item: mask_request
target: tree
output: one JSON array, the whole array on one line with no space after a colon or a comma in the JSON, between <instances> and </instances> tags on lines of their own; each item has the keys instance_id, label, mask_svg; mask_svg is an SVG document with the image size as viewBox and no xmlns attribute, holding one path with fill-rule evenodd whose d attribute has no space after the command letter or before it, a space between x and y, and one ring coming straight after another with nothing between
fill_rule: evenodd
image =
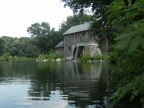
<instances>
[{"instance_id":1,"label":"tree","mask_svg":"<svg viewBox=\"0 0 144 108\"><path fill-rule=\"evenodd\" d=\"M3 54L4 50L4 43L3 39L0 39L0 56Z\"/></svg>"},{"instance_id":2,"label":"tree","mask_svg":"<svg viewBox=\"0 0 144 108\"><path fill-rule=\"evenodd\" d=\"M49 23L45 22L40 23L42 24L36 23L32 24L31 26L27 28L27 32L31 35L29 36L35 37L43 35L48 35L50 32L50 27Z\"/></svg>"},{"instance_id":3,"label":"tree","mask_svg":"<svg viewBox=\"0 0 144 108\"><path fill-rule=\"evenodd\" d=\"M36 49L36 46L32 44L32 39L30 38L24 37L20 37L22 38L18 38L17 44L16 42L15 45L17 49L17 53L18 55L17 56L34 57L37 57L39 55L39 51L37 47Z\"/></svg>"},{"instance_id":4,"label":"tree","mask_svg":"<svg viewBox=\"0 0 144 108\"><path fill-rule=\"evenodd\" d=\"M118 36L116 39L119 41L117 45L117 48L122 49L129 47L129 50L130 52L135 50L140 44L144 50L144 34L143 36L144 30L144 20L143 15L144 17L143 11L144 13L143 7L144 9L143 3L142 1L128 0L122 1L124 0L118 0L120 1L116 1L110 5L110 9L108 10L106 14L108 15L107 17L110 23L114 23L113 24L116 29L119 29ZM114 3L117 2L116 4Z\"/></svg>"},{"instance_id":5,"label":"tree","mask_svg":"<svg viewBox=\"0 0 144 108\"><path fill-rule=\"evenodd\" d=\"M33 40L34 41L32 41L35 46L36 44L36 47L40 49L41 53L46 53L52 49L57 45L58 40L61 40L61 37L58 33L53 27L51 30L49 23L45 22L40 23L42 24L36 23L32 24L30 28L29 26L27 29L27 31L31 36Z\"/></svg>"},{"instance_id":6,"label":"tree","mask_svg":"<svg viewBox=\"0 0 144 108\"><path fill-rule=\"evenodd\" d=\"M0 38L0 40L3 40L3 53L8 53L12 56L20 56L31 57L35 57L39 55L38 47L37 49L32 43L32 39L27 37L15 38L3 36L3 37Z\"/></svg>"},{"instance_id":7,"label":"tree","mask_svg":"<svg viewBox=\"0 0 144 108\"><path fill-rule=\"evenodd\" d=\"M76 14L72 16L68 16L66 21L64 21L61 25L59 30L61 34L62 34L71 27L77 25L82 24L86 22L91 22L93 19L91 15L79 13L80 14Z\"/></svg>"},{"instance_id":8,"label":"tree","mask_svg":"<svg viewBox=\"0 0 144 108\"><path fill-rule=\"evenodd\" d=\"M121 101L121 99L127 98L129 99L129 103L133 105L135 104L136 107L144 107L144 96L143 98L144 90L144 64L144 35L144 1L140 0L116 0L109 6L109 10L106 13L109 23L111 23L113 28L117 29L115 40L116 40L116 44L114 44L115 48L113 52L116 59L117 57L116 64L117 64L115 69L114 70L111 74L112 82L113 87L111 88L116 90L112 95L110 99L112 100L111 107L115 106L117 102Z\"/></svg>"},{"instance_id":9,"label":"tree","mask_svg":"<svg viewBox=\"0 0 144 108\"><path fill-rule=\"evenodd\" d=\"M14 40L14 38L5 36L2 36L1 38L4 42L4 53L8 53L7 52L11 54L12 54L13 50L12 51L13 47L12 44Z\"/></svg>"},{"instance_id":10,"label":"tree","mask_svg":"<svg viewBox=\"0 0 144 108\"><path fill-rule=\"evenodd\" d=\"M61 1L65 2L65 6L69 6L75 13L78 12L88 11L87 12L91 11L96 13L100 13L105 10L106 8L107 10L107 6L113 1L115 0L63 0ZM97 16L100 16L100 14L97 14ZM104 9L104 10L100 10L103 9Z\"/></svg>"}]
</instances>

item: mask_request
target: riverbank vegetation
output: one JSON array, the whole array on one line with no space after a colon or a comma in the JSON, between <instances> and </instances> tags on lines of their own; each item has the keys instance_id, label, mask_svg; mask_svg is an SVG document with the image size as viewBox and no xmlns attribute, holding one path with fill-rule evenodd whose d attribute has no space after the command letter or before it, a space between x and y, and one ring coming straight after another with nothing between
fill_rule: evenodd
<instances>
[{"instance_id":1,"label":"riverbank vegetation","mask_svg":"<svg viewBox=\"0 0 144 108\"><path fill-rule=\"evenodd\" d=\"M111 58L107 55L103 56L105 55L101 56L96 55L98 56L90 56L92 55L88 52L86 52L82 54L78 59L80 61L87 62L91 60L92 61L98 60L103 61L109 61L110 59L108 58Z\"/></svg>"},{"instance_id":2,"label":"riverbank vegetation","mask_svg":"<svg viewBox=\"0 0 144 108\"><path fill-rule=\"evenodd\" d=\"M1 57L0 55L0 61L8 61L13 60L13 57L8 53L4 53L4 55L3 53Z\"/></svg>"},{"instance_id":3,"label":"riverbank vegetation","mask_svg":"<svg viewBox=\"0 0 144 108\"><path fill-rule=\"evenodd\" d=\"M4 55L3 53L1 57L0 55L0 61L26 61L35 60L35 58L26 57L22 56L24 57L19 57L15 56L15 57L12 56L8 53L4 53Z\"/></svg>"},{"instance_id":4,"label":"riverbank vegetation","mask_svg":"<svg viewBox=\"0 0 144 108\"><path fill-rule=\"evenodd\" d=\"M38 59L41 60L55 60L60 58L64 58L60 56L53 50L50 51L46 54L41 54Z\"/></svg>"},{"instance_id":5,"label":"riverbank vegetation","mask_svg":"<svg viewBox=\"0 0 144 108\"><path fill-rule=\"evenodd\" d=\"M118 1L115 1L110 5L108 10L106 13L108 21L108 23L112 23L113 25L113 29L114 27L117 31L115 34L115 38L116 42L115 47L117 49L112 52L117 51L117 55L116 53L115 55L118 60L116 62L116 67L112 73L111 72L112 77L111 77L114 85L112 85L112 89L116 90L110 99L112 99L113 100L111 105L112 107L119 101L123 98L127 98L129 99L129 103L131 103L132 107L136 107L139 108L143 107L144 108L144 80L144 55L143 57L144 51L144 19L143 15L144 9L144 2L140 0L134 0L126 1L128 0L123 1L122 0Z\"/></svg>"}]
</instances>

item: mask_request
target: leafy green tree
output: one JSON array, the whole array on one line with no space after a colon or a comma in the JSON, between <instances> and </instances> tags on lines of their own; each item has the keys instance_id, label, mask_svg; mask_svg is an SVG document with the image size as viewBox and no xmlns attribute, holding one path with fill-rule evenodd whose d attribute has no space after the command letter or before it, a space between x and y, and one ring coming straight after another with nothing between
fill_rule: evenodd
<instances>
[{"instance_id":1,"label":"leafy green tree","mask_svg":"<svg viewBox=\"0 0 144 108\"><path fill-rule=\"evenodd\" d=\"M4 43L3 39L0 39L0 55L2 55L4 51Z\"/></svg>"},{"instance_id":2,"label":"leafy green tree","mask_svg":"<svg viewBox=\"0 0 144 108\"><path fill-rule=\"evenodd\" d=\"M86 12L92 11L98 13L101 13L101 11L105 11L100 9L106 9L109 4L113 1L115 0L63 0L61 1L65 2L65 6L69 6L75 13L77 12L88 11ZM101 16L98 14L97 14L97 16ZM89 8L91 9L88 9Z\"/></svg>"},{"instance_id":3,"label":"leafy green tree","mask_svg":"<svg viewBox=\"0 0 144 108\"><path fill-rule=\"evenodd\" d=\"M13 47L12 44L14 40L14 38L6 36L2 36L1 38L4 42L4 53L8 53L7 52L11 54L13 53L13 49L12 51Z\"/></svg>"},{"instance_id":4,"label":"leafy green tree","mask_svg":"<svg viewBox=\"0 0 144 108\"><path fill-rule=\"evenodd\" d=\"M72 16L68 16L66 21L63 22L60 27L59 32L62 34L71 27L76 25L83 24L83 23L92 21L93 19L91 15L79 13L80 14L76 14Z\"/></svg>"},{"instance_id":5,"label":"leafy green tree","mask_svg":"<svg viewBox=\"0 0 144 108\"><path fill-rule=\"evenodd\" d=\"M27 28L27 32L31 35L29 36L35 37L39 36L44 35L44 36L50 34L50 27L49 23L45 22L40 23L42 24L36 23L32 24L31 26Z\"/></svg>"},{"instance_id":6,"label":"leafy green tree","mask_svg":"<svg viewBox=\"0 0 144 108\"><path fill-rule=\"evenodd\" d=\"M39 51L37 47L32 44L32 40L31 38L23 37L19 38L15 38L3 36L3 37L0 38L0 40L3 40L3 53L8 53L13 56L20 56L31 57L35 57L39 55Z\"/></svg>"},{"instance_id":7,"label":"leafy green tree","mask_svg":"<svg viewBox=\"0 0 144 108\"><path fill-rule=\"evenodd\" d=\"M34 57L37 57L39 55L39 51L37 47L36 49L36 46L32 44L32 39L30 38L25 37L21 37L20 39L19 37L19 44L18 42L17 46L18 44L19 56Z\"/></svg>"},{"instance_id":8,"label":"leafy green tree","mask_svg":"<svg viewBox=\"0 0 144 108\"><path fill-rule=\"evenodd\" d=\"M122 99L128 98L129 103L133 105L131 107L135 106L136 107L144 107L144 96L143 98L144 90L144 64L144 35L144 19L143 15L144 11L144 1L142 0L116 0L109 6L109 10L106 13L109 23L111 23L113 28L117 29L117 32L115 32L115 36L116 44L114 45L116 50L112 51L113 55L117 60L115 60L116 62L116 67L113 72L111 72L112 83L112 87L115 91L111 97L110 99L112 100L111 107L113 107Z\"/></svg>"},{"instance_id":9,"label":"leafy green tree","mask_svg":"<svg viewBox=\"0 0 144 108\"><path fill-rule=\"evenodd\" d=\"M117 35L118 33L116 40L119 41L117 45L118 50L119 49L123 49L127 47L129 47L129 50L130 52L135 50L140 44L143 49L144 49L144 20L143 15L144 9L143 5L144 1L138 0L121 0L117 1L117 0L116 1L112 3L109 7L109 9L106 14L108 15L107 17L109 22L114 24L112 26L118 30Z\"/></svg>"},{"instance_id":10,"label":"leafy green tree","mask_svg":"<svg viewBox=\"0 0 144 108\"><path fill-rule=\"evenodd\" d=\"M51 29L49 23L45 22L40 23L42 24L36 23L31 25L31 27L28 27L27 32L28 30L28 32L31 36L33 41L32 42L41 52L42 53L46 53L52 49L57 45L58 41L62 40L61 39L61 37L57 31L56 32L54 28Z\"/></svg>"}]
</instances>

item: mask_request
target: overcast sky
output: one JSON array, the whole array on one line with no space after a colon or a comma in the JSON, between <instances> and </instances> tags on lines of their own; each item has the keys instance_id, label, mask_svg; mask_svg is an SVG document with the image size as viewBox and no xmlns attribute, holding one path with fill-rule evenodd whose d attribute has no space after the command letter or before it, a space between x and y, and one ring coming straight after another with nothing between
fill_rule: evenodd
<instances>
[{"instance_id":1,"label":"overcast sky","mask_svg":"<svg viewBox=\"0 0 144 108\"><path fill-rule=\"evenodd\" d=\"M29 36L29 34L27 32L27 27L28 27L32 26L30 25L37 22L40 23L44 21L49 23L51 28L56 28L54 29L58 30L60 24L64 21L65 21L67 16L73 15L72 10L71 10L67 7L68 8L64 8L64 3L60 2L60 0L0 0L0 36L7 36L18 37Z\"/></svg>"}]
</instances>

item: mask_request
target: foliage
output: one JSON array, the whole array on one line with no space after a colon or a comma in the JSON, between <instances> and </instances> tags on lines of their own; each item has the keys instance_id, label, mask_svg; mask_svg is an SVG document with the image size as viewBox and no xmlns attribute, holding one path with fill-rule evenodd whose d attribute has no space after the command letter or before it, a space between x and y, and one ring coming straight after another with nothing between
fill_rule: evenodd
<instances>
[{"instance_id":1,"label":"foliage","mask_svg":"<svg viewBox=\"0 0 144 108\"><path fill-rule=\"evenodd\" d=\"M0 40L0 54L1 56L4 52L4 42L1 38Z\"/></svg>"},{"instance_id":2,"label":"foliage","mask_svg":"<svg viewBox=\"0 0 144 108\"><path fill-rule=\"evenodd\" d=\"M75 13L77 12L81 12L85 11L90 12L88 11L92 12L96 12L98 16L99 14L99 17L102 10L103 12L105 8L106 9L108 4L109 4L114 0L63 0L61 1L65 2L65 6L69 6ZM104 8L103 9L103 10L100 9Z\"/></svg>"},{"instance_id":3,"label":"foliage","mask_svg":"<svg viewBox=\"0 0 144 108\"><path fill-rule=\"evenodd\" d=\"M42 24L36 23L32 24L30 28L29 26L27 29L27 31L32 37L36 37L42 35L46 35L50 34L50 27L49 23L45 22L40 23Z\"/></svg>"},{"instance_id":4,"label":"foliage","mask_svg":"<svg viewBox=\"0 0 144 108\"><path fill-rule=\"evenodd\" d=\"M144 108L143 96L144 92L143 85L144 74L143 76L144 68L144 41L143 43L144 37L144 20L143 16L144 10L144 1L140 0L116 0L109 6L109 10L104 14L106 15L109 22L116 31L114 35L116 36L115 40L116 42L114 51L110 54L112 54L113 61L117 62L116 63L116 68L111 72L112 90L116 90L111 97L112 102L111 107L113 107L123 98L128 97L131 104L133 103L133 100L137 105L138 106L142 106L138 103L141 103ZM137 99L138 97L138 101L134 101Z\"/></svg>"},{"instance_id":5,"label":"foliage","mask_svg":"<svg viewBox=\"0 0 144 108\"><path fill-rule=\"evenodd\" d=\"M100 60L110 60L110 59L109 55L106 55L102 56L96 56L96 57L100 57ZM96 59L98 58L94 58Z\"/></svg>"},{"instance_id":6,"label":"foliage","mask_svg":"<svg viewBox=\"0 0 144 108\"><path fill-rule=\"evenodd\" d=\"M14 60L19 61L23 61L34 60L34 58L26 57L16 57L18 56L13 57L9 54L11 53L5 53L1 56L0 57L0 61L12 61L10 60L14 61L12 60L16 61Z\"/></svg>"},{"instance_id":7,"label":"foliage","mask_svg":"<svg viewBox=\"0 0 144 108\"><path fill-rule=\"evenodd\" d=\"M61 58L55 51L51 50L48 54L48 58L51 59L56 59Z\"/></svg>"},{"instance_id":8,"label":"foliage","mask_svg":"<svg viewBox=\"0 0 144 108\"><path fill-rule=\"evenodd\" d=\"M38 57L43 60L45 59L49 59L50 60L54 59L63 58L61 57L53 50L52 50L47 53L49 54L42 54Z\"/></svg>"},{"instance_id":9,"label":"foliage","mask_svg":"<svg viewBox=\"0 0 144 108\"><path fill-rule=\"evenodd\" d=\"M2 41L3 39L3 53L7 53L7 51L10 55L15 56L23 56L30 57L34 57L38 56L39 52L37 48L32 44L32 39L26 37L16 38L8 37L4 36L0 38Z\"/></svg>"},{"instance_id":10,"label":"foliage","mask_svg":"<svg viewBox=\"0 0 144 108\"><path fill-rule=\"evenodd\" d=\"M116 47L116 48L121 49L125 49L123 48L130 47L128 48L129 52L135 51L134 50L140 45L141 45L144 51L144 20L143 16L144 8L143 9L144 2L140 0L135 0L132 2L128 2L128 6L123 0L116 1L118 0L116 0L109 6L109 10L106 13L109 22L114 24L114 26L113 27L119 30L119 33L117 38L115 39L119 42L118 43Z\"/></svg>"},{"instance_id":11,"label":"foliage","mask_svg":"<svg viewBox=\"0 0 144 108\"><path fill-rule=\"evenodd\" d=\"M72 16L68 16L65 22L64 20L63 23L61 23L59 30L60 33L62 34L71 27L77 25L82 24L86 22L89 22L93 20L91 15L85 14L84 14L78 13L80 14L76 14Z\"/></svg>"},{"instance_id":12,"label":"foliage","mask_svg":"<svg viewBox=\"0 0 144 108\"><path fill-rule=\"evenodd\" d=\"M18 61L34 61L35 59L36 58L24 57L13 57L12 61L13 60Z\"/></svg>"},{"instance_id":13,"label":"foliage","mask_svg":"<svg viewBox=\"0 0 144 108\"><path fill-rule=\"evenodd\" d=\"M130 102L134 102L134 98L140 95L141 96L140 103L144 103L144 99L143 95L144 87L143 89L144 85L144 82L143 84L144 80L144 73L141 74L135 77L132 81L133 82L131 82L128 84L118 88L116 92L114 92L110 99L114 99L115 100L111 103L111 107L115 107L114 106L117 102L118 101L124 97L127 93L130 93L131 94L130 98Z\"/></svg>"},{"instance_id":14,"label":"foliage","mask_svg":"<svg viewBox=\"0 0 144 108\"><path fill-rule=\"evenodd\" d=\"M32 24L31 26L27 28L27 31L31 36L33 40L34 41L32 41L35 46L42 52L40 53L46 53L52 49L56 46L58 42L62 40L62 38L61 33L60 35L58 31L57 30L56 32L54 28L51 29L49 23L45 22L40 23L42 24L36 23Z\"/></svg>"},{"instance_id":15,"label":"foliage","mask_svg":"<svg viewBox=\"0 0 144 108\"><path fill-rule=\"evenodd\" d=\"M91 60L92 57L91 56L89 52L84 52L86 53L82 53L80 58L78 58L82 61L86 61Z\"/></svg>"},{"instance_id":16,"label":"foliage","mask_svg":"<svg viewBox=\"0 0 144 108\"><path fill-rule=\"evenodd\" d=\"M106 56L97 56L99 55L95 56L90 56L92 55L88 52L85 52L84 54L83 52L79 59L81 61L95 60L109 60L109 56L108 55Z\"/></svg>"},{"instance_id":17,"label":"foliage","mask_svg":"<svg viewBox=\"0 0 144 108\"><path fill-rule=\"evenodd\" d=\"M44 60L44 59L48 59L48 54L40 54L39 59Z\"/></svg>"},{"instance_id":18,"label":"foliage","mask_svg":"<svg viewBox=\"0 0 144 108\"><path fill-rule=\"evenodd\" d=\"M8 53L4 53L1 57L0 55L0 61L7 61L12 60L12 56Z\"/></svg>"},{"instance_id":19,"label":"foliage","mask_svg":"<svg viewBox=\"0 0 144 108\"><path fill-rule=\"evenodd\" d=\"M135 100L133 99L136 97L142 99L144 93L143 84L144 84L142 79L144 79L143 70L144 72L144 59L143 54L144 56L144 51L137 49L137 50L131 53L126 52L125 50L120 52L117 51L117 56L118 60L115 62L117 63L116 67L111 73L111 79L112 83L111 86L111 90L117 90L113 94L110 99L113 100L112 103L112 108L116 103L116 102L120 101L120 99L124 98L127 94L132 95L129 97L129 101ZM137 94L135 95L133 94L135 90L136 92L137 90ZM138 101L137 103L139 103ZM116 54L115 55L116 57Z\"/></svg>"}]
</instances>

